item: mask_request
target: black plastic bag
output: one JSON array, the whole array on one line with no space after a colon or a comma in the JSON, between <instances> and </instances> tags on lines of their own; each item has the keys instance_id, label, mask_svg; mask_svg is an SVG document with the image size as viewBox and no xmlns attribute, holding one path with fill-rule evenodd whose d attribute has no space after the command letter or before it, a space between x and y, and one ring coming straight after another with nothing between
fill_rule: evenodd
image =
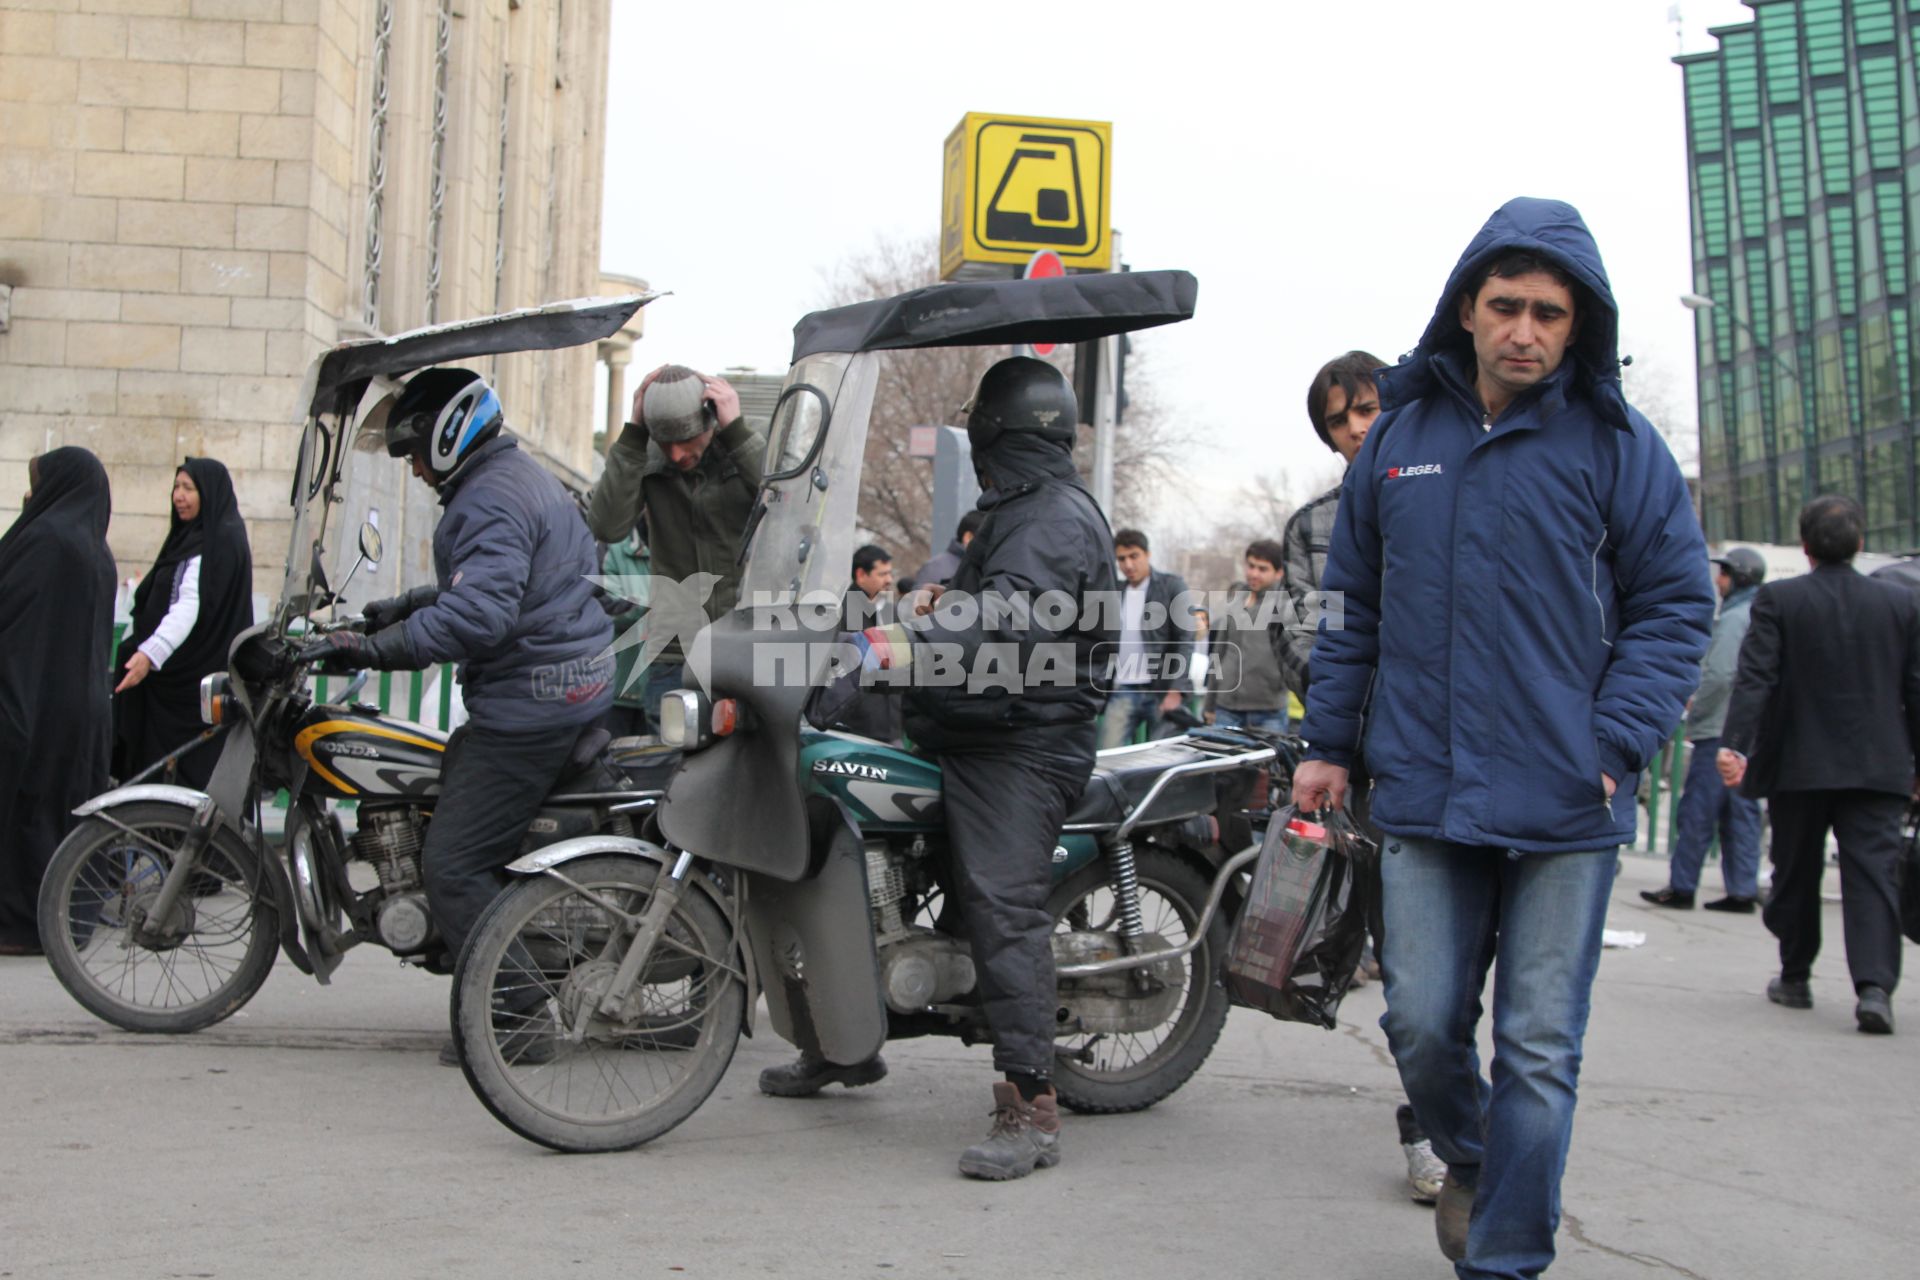
<instances>
[{"instance_id":1,"label":"black plastic bag","mask_svg":"<svg viewBox=\"0 0 1920 1280\"><path fill-rule=\"evenodd\" d=\"M1338 1005L1351 984L1363 950L1377 877L1367 873L1376 848L1342 813L1323 823L1300 819L1290 805L1276 812L1270 821L1242 914L1236 925L1225 968L1226 982L1234 997L1279 1019L1335 1028Z\"/></svg>"}]
</instances>

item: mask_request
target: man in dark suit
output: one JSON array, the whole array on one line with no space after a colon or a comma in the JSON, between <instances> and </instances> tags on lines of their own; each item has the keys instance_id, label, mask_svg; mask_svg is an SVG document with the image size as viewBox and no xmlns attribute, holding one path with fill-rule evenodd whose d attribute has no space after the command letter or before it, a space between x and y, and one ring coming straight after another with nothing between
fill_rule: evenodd
<instances>
[{"instance_id":1,"label":"man in dark suit","mask_svg":"<svg viewBox=\"0 0 1920 1280\"><path fill-rule=\"evenodd\" d=\"M1127 744L1141 725L1152 738L1162 717L1182 705L1191 687L1191 662L1200 631L1193 597L1181 575L1152 569L1147 534L1127 527L1114 533L1115 558L1122 582L1119 604L1120 641L1112 652L1109 693L1101 723L1099 747L1104 750Z\"/></svg>"},{"instance_id":2,"label":"man in dark suit","mask_svg":"<svg viewBox=\"0 0 1920 1280\"><path fill-rule=\"evenodd\" d=\"M1864 513L1853 499L1826 494L1807 504L1800 514L1800 533L1813 570L1801 577L1764 585L1753 600L1751 624L1740 657L1718 758L1722 780L1769 801L1775 881L1762 918L1780 942L1782 972L1768 987L1768 998L1789 1008L1811 1008L1810 972L1821 943L1821 896L1827 831L1831 828L1839 841L1846 957L1857 995L1856 1022L1864 1033L1891 1034L1890 996L1898 980L1901 952L1896 869L1902 813L1915 787L1915 746L1920 743L1920 608L1912 591L1860 575L1850 563L1863 545Z\"/></svg>"}]
</instances>

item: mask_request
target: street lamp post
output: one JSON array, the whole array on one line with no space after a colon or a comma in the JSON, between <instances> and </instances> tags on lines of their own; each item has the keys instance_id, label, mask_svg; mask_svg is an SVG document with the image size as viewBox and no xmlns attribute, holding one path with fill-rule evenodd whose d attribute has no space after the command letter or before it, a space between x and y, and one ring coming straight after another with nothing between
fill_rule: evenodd
<instances>
[{"instance_id":1,"label":"street lamp post","mask_svg":"<svg viewBox=\"0 0 1920 1280\"><path fill-rule=\"evenodd\" d=\"M1783 371L1798 384L1803 384L1797 369L1779 356L1737 312L1730 308L1726 313L1729 320L1748 334L1755 348L1762 351ZM1803 411L1803 494L1811 497L1815 463L1813 427L1806 419ZM1768 461L1769 505L1773 513L1773 537L1778 538L1781 527L1777 473L1779 461L1777 439ZM1697 314L1715 308L1718 304L1711 297L1689 292L1680 295L1679 300L1684 307ZM1769 420L1766 424L1771 438L1776 422ZM1736 486L1734 505L1736 516L1739 509ZM1771 407L1773 398L1767 397L1763 402ZM1736 517L1736 537L1741 535Z\"/></svg>"}]
</instances>

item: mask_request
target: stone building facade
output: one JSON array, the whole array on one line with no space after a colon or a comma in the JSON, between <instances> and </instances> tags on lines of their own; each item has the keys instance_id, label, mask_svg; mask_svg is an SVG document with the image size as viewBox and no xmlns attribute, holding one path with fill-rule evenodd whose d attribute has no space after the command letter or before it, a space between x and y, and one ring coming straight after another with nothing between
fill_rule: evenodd
<instances>
[{"instance_id":1,"label":"stone building facade","mask_svg":"<svg viewBox=\"0 0 1920 1280\"><path fill-rule=\"evenodd\" d=\"M313 355L336 341L601 292L598 264L610 0L254 0L0 0L0 404L0 524L16 512L28 456L65 443L88 446L108 464L116 501L110 541L125 577L144 570L165 535L171 472L185 454L207 454L228 463L254 537L257 591L270 591L286 554L286 503L298 432L299 379ZM584 478L592 458L594 347L481 361L525 443L561 474ZM390 545L401 547L376 578L418 581L433 509L395 462L360 461Z\"/></svg>"}]
</instances>

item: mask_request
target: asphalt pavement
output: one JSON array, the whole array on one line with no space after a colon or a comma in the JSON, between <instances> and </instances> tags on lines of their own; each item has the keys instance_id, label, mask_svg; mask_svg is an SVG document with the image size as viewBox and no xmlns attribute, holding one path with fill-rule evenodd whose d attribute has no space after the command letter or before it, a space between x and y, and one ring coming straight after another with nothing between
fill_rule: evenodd
<instances>
[{"instance_id":1,"label":"asphalt pavement","mask_svg":"<svg viewBox=\"0 0 1920 1280\"><path fill-rule=\"evenodd\" d=\"M1331 1033L1236 1010L1213 1057L1184 1090L1145 1114L1066 1120L1062 1166L1007 1185L969 1182L955 1172L957 1152L984 1134L991 1076L986 1050L923 1039L889 1047L890 1078L878 1087L797 1101L761 1097L754 1076L789 1052L762 1024L707 1105L681 1128L635 1153L558 1157L498 1126L434 1053L444 1035L446 983L366 949L321 988L282 960L254 1003L226 1023L187 1038L140 1037L105 1026L73 1004L40 960L0 959L0 1276L37 1277L753 1277L1447 1277L1427 1210L1407 1200L1393 1117L1399 1086L1377 1022L1383 1001L1377 984L1350 994ZM1758 918L1655 910L1635 894L1664 882L1663 862L1626 858L1609 925L1646 934L1644 946L1606 952L1598 983L1554 1277L1711 1280L1914 1275L1920 1241L1911 1201L1920 1144L1920 1006L1894 998L1901 1035L1871 1039L1854 1031L1837 905L1829 905L1811 1012L1780 1010L1762 995L1776 953Z\"/></svg>"}]
</instances>

